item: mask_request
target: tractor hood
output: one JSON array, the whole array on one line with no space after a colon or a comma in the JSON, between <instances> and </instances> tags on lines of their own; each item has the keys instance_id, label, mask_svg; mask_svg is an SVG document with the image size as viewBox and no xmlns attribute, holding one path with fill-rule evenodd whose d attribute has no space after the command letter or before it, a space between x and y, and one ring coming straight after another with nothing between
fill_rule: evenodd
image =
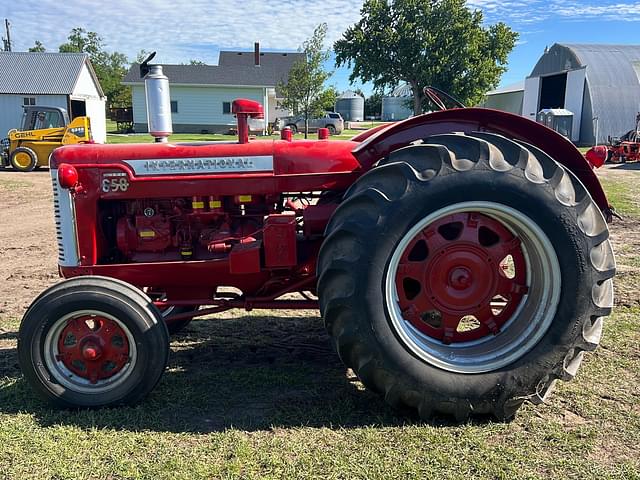
<instances>
[{"instance_id":1,"label":"tractor hood","mask_svg":"<svg viewBox=\"0 0 640 480\"><path fill-rule=\"evenodd\" d=\"M351 141L305 140L292 141L278 140L276 141L254 141L246 144L219 142L185 143L119 144L110 145L88 144L68 146L56 149L51 159L51 168L56 168L61 163L70 163L77 167L92 167L97 168L119 166L129 172L132 177L176 176L189 175L222 175L252 173L261 173L275 175L297 175L327 173L353 172L359 169L360 165L351 152L359 144Z\"/></svg>"}]
</instances>

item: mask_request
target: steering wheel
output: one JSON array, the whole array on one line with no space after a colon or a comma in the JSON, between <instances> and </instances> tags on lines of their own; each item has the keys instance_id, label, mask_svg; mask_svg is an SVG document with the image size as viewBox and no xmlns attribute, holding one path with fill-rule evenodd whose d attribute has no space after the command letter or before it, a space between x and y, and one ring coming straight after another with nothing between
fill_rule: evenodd
<instances>
[{"instance_id":1,"label":"steering wheel","mask_svg":"<svg viewBox=\"0 0 640 480\"><path fill-rule=\"evenodd\" d=\"M467 108L464 104L452 96L445 92L435 87L431 86L426 86L423 90L429 101L435 105L440 111L448 109L441 97L443 97L455 106L454 108Z\"/></svg>"}]
</instances>

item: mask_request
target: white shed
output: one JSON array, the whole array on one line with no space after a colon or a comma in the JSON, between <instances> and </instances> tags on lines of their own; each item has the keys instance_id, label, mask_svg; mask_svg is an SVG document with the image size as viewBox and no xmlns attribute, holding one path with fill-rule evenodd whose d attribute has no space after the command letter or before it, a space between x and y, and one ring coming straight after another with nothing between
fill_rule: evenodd
<instances>
[{"instance_id":1,"label":"white shed","mask_svg":"<svg viewBox=\"0 0 640 480\"><path fill-rule=\"evenodd\" d=\"M30 105L52 106L66 109L71 119L85 115L90 118L93 137L96 142L102 143L106 142L106 124L105 97L87 54L83 53L13 52L0 52L0 117L0 138L4 138L10 129L19 128L22 122L23 106Z\"/></svg>"}]
</instances>

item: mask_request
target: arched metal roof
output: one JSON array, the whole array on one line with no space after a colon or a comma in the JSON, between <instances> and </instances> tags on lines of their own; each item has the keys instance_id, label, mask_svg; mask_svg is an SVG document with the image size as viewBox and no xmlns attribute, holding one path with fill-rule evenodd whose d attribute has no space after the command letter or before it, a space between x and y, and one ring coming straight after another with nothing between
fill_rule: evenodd
<instances>
[{"instance_id":1,"label":"arched metal roof","mask_svg":"<svg viewBox=\"0 0 640 480\"><path fill-rule=\"evenodd\" d=\"M412 89L410 85L405 83L401 85L394 89L388 97L412 97L413 93Z\"/></svg>"},{"instance_id":2,"label":"arched metal roof","mask_svg":"<svg viewBox=\"0 0 640 480\"><path fill-rule=\"evenodd\" d=\"M640 109L640 45L561 44L554 44L540 59L533 70L531 76L544 76L582 68L586 68L585 108L590 104L592 117L598 116L599 129L603 132L624 133L634 126L636 116Z\"/></svg>"}]
</instances>

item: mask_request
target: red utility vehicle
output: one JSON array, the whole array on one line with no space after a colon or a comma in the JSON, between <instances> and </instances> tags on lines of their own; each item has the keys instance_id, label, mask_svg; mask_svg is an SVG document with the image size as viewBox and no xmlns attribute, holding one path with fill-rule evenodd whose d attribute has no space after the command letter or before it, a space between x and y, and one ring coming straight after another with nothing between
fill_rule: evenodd
<instances>
[{"instance_id":1,"label":"red utility vehicle","mask_svg":"<svg viewBox=\"0 0 640 480\"><path fill-rule=\"evenodd\" d=\"M524 401L543 402L556 381L574 377L586 351L595 349L613 302L612 278L615 266L607 225L612 210L588 163L569 141L540 124L507 113L475 108L441 111L371 130L348 141L331 141L321 128L318 140L294 141L286 129L279 140L249 140L247 122L263 116L262 105L245 99L232 102L240 136L237 142L166 143L170 130L167 81L156 66L146 66L150 131L159 140L156 144L67 146L54 151L51 163L60 270L66 280L41 293L26 312L19 331L19 359L25 377L37 392L61 407L95 407L135 403L145 397L159 381L167 362L169 335L196 317L233 308L319 309L338 354L368 388L380 393L393 406L414 409L424 418L445 413L463 421L471 414L489 414L501 419L511 418Z\"/></svg>"}]
</instances>

